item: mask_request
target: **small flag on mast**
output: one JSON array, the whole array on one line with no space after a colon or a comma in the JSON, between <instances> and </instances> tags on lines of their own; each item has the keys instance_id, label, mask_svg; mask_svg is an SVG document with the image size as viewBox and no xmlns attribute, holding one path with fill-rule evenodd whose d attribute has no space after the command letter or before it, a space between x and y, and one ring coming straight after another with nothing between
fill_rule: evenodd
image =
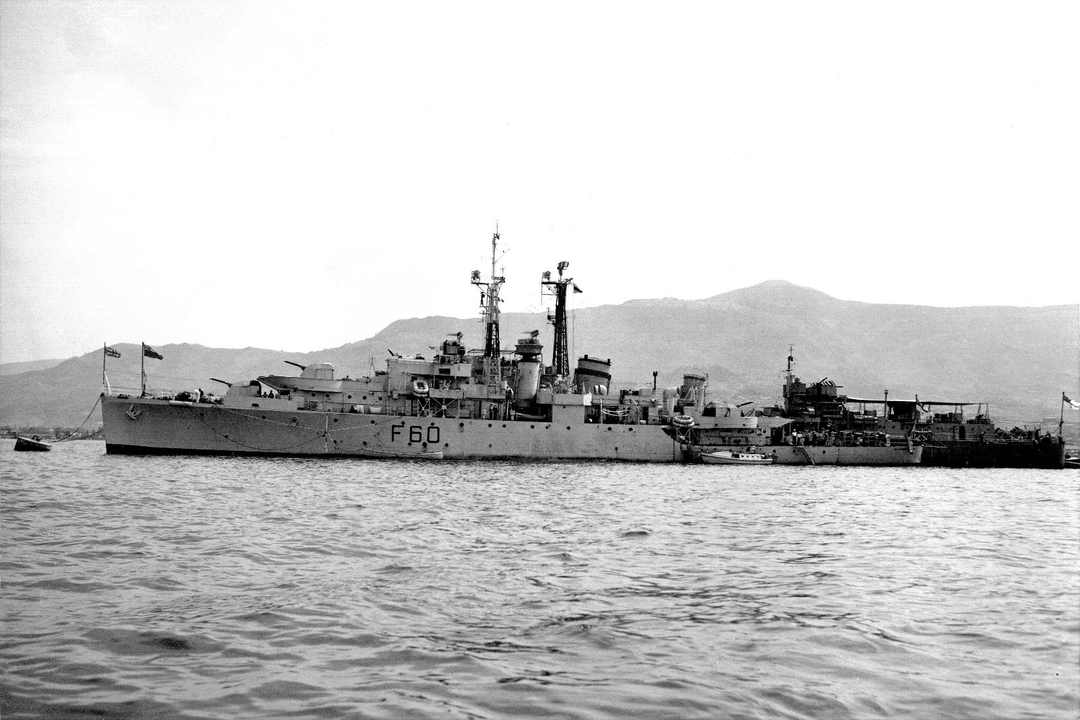
<instances>
[{"instance_id":1,"label":"small flag on mast","mask_svg":"<svg viewBox=\"0 0 1080 720\"><path fill-rule=\"evenodd\" d=\"M1070 405L1072 408L1080 410L1080 402L1073 401L1067 396L1063 393L1062 397L1064 402Z\"/></svg>"},{"instance_id":2,"label":"small flag on mast","mask_svg":"<svg viewBox=\"0 0 1080 720\"><path fill-rule=\"evenodd\" d=\"M104 354L107 356L117 358L121 357L121 353L113 348L106 345L104 348Z\"/></svg>"},{"instance_id":3,"label":"small flag on mast","mask_svg":"<svg viewBox=\"0 0 1080 720\"><path fill-rule=\"evenodd\" d=\"M143 356L154 359L163 359L163 356L152 348L152 347L143 343L142 346Z\"/></svg>"}]
</instances>

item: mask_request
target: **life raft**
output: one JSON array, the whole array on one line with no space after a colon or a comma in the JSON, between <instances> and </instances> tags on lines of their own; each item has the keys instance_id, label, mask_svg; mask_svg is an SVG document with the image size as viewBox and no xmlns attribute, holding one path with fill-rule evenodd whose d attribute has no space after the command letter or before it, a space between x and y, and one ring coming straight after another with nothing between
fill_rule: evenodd
<instances>
[{"instance_id":1,"label":"life raft","mask_svg":"<svg viewBox=\"0 0 1080 720\"><path fill-rule=\"evenodd\" d=\"M422 379L418 379L412 382L412 391L414 395L423 397L428 395L430 389L428 383Z\"/></svg>"},{"instance_id":2,"label":"life raft","mask_svg":"<svg viewBox=\"0 0 1080 720\"><path fill-rule=\"evenodd\" d=\"M680 415L673 418L672 423L676 428L691 428L694 424L694 420L692 417L685 415Z\"/></svg>"}]
</instances>

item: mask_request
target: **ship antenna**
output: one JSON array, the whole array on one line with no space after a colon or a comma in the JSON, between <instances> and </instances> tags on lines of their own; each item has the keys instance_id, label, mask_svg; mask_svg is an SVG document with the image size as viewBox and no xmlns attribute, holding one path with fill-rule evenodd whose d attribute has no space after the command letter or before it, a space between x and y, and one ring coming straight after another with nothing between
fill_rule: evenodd
<instances>
[{"instance_id":1,"label":"ship antenna","mask_svg":"<svg viewBox=\"0 0 1080 720\"><path fill-rule=\"evenodd\" d=\"M493 235L492 242L492 259L491 278L494 279L496 270L496 261L497 243L500 238L500 235L498 227L498 220L496 224L496 229Z\"/></svg>"},{"instance_id":2,"label":"ship antenna","mask_svg":"<svg viewBox=\"0 0 1080 720\"><path fill-rule=\"evenodd\" d=\"M498 365L501 351L499 315L500 290L505 278L496 275L497 247L500 236L497 225L492 238L491 275L488 282L481 280L480 271L472 271L472 284L482 289L481 296L481 312L485 326L485 345L484 349L485 367L485 377L487 384L494 384L498 378L499 369Z\"/></svg>"}]
</instances>

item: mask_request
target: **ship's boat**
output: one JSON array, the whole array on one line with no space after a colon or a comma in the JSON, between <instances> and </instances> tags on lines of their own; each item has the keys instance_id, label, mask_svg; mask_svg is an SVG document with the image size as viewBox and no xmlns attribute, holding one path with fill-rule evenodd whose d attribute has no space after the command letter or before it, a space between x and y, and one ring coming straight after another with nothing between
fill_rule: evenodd
<instances>
[{"instance_id":1,"label":"ship's boat","mask_svg":"<svg viewBox=\"0 0 1080 720\"><path fill-rule=\"evenodd\" d=\"M51 444L41 439L40 436L35 435L31 437L17 436L14 451L51 451Z\"/></svg>"},{"instance_id":2,"label":"ship's boat","mask_svg":"<svg viewBox=\"0 0 1080 720\"><path fill-rule=\"evenodd\" d=\"M706 453L701 456L702 461L706 464L731 465L770 465L774 463L773 459L762 453L750 451L749 452L731 451L716 451L718 452Z\"/></svg>"},{"instance_id":3,"label":"ship's boat","mask_svg":"<svg viewBox=\"0 0 1080 720\"><path fill-rule=\"evenodd\" d=\"M650 462L696 462L704 453L746 451L749 446L768 446L770 461L783 464L919 464L919 450L902 447L863 448L860 453L831 452L827 458L777 444L786 420L725 412L706 400L707 376L688 372L679 387L645 387L615 390L612 360L584 354L571 370L567 332L567 293L578 288L565 273L568 263L559 263L557 274L543 273L541 290L555 299L553 345L547 364L537 330L518 340L511 351L504 350L500 337L499 298L504 279L495 273L498 232L493 236L491 276L485 280L474 270L471 283L480 290L484 333L483 348L467 349L460 333L449 335L430 357L390 353L385 369L361 378L340 377L331 363L291 364L301 370L299 375L270 374L245 382L230 382L223 398L195 392L181 395L157 392L105 393L101 399L107 453L175 453L437 459L510 458L545 460L620 460Z\"/></svg>"}]
</instances>

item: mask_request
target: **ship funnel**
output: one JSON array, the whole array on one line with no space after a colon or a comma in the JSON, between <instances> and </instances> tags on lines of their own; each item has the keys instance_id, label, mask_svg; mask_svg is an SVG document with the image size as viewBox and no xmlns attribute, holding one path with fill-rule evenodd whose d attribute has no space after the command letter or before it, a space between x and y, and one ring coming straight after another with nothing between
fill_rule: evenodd
<instances>
[{"instance_id":1,"label":"ship funnel","mask_svg":"<svg viewBox=\"0 0 1080 720\"><path fill-rule=\"evenodd\" d=\"M707 380L707 376L694 373L688 373L683 375L683 383L679 388L678 392L679 404L685 407L693 406L701 410L704 406L705 391Z\"/></svg>"},{"instance_id":2,"label":"ship funnel","mask_svg":"<svg viewBox=\"0 0 1080 720\"><path fill-rule=\"evenodd\" d=\"M515 352L520 358L517 365L517 379L514 391L515 405L516 409L526 409L534 403L539 387L542 363L541 357L543 346L538 340L539 331L533 331L528 337L520 339L516 344Z\"/></svg>"},{"instance_id":3,"label":"ship funnel","mask_svg":"<svg viewBox=\"0 0 1080 720\"><path fill-rule=\"evenodd\" d=\"M586 355L579 359L574 375L574 388L577 393L591 393L601 395L606 395L611 385L611 359L603 360Z\"/></svg>"}]
</instances>

